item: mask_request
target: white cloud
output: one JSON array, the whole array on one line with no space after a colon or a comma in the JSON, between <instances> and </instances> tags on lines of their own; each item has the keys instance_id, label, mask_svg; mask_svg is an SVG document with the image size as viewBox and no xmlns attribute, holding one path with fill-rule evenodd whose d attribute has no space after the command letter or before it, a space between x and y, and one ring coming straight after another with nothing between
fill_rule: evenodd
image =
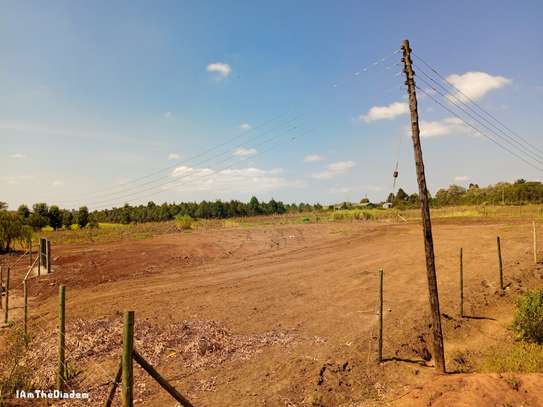
<instances>
[{"instance_id":1,"label":"white cloud","mask_svg":"<svg viewBox=\"0 0 543 407\"><path fill-rule=\"evenodd\" d=\"M500 88L511 83L511 80L502 76L493 76L484 72L467 72L461 75L454 74L447 77L447 81L449 82L461 91L465 95L474 100L479 99L492 90ZM449 99L454 100L454 96L461 100L467 100L464 96L458 92L449 95Z\"/></svg>"},{"instance_id":2,"label":"white cloud","mask_svg":"<svg viewBox=\"0 0 543 407\"><path fill-rule=\"evenodd\" d=\"M168 111L164 113L163 112L163 117L168 119L172 117L172 112Z\"/></svg>"},{"instance_id":3,"label":"white cloud","mask_svg":"<svg viewBox=\"0 0 543 407\"><path fill-rule=\"evenodd\" d=\"M459 182L465 182L470 180L470 177L468 176L462 175L464 176L456 176L454 177L454 181Z\"/></svg>"},{"instance_id":4,"label":"white cloud","mask_svg":"<svg viewBox=\"0 0 543 407\"><path fill-rule=\"evenodd\" d=\"M10 154L10 158L17 159L23 159L28 157L24 154L20 153L16 153L11 155Z\"/></svg>"},{"instance_id":5,"label":"white cloud","mask_svg":"<svg viewBox=\"0 0 543 407\"><path fill-rule=\"evenodd\" d=\"M253 148L248 148L250 149L244 148L238 148L233 151L233 155L236 156L245 157L252 156L257 154L257 150Z\"/></svg>"},{"instance_id":6,"label":"white cloud","mask_svg":"<svg viewBox=\"0 0 543 407\"><path fill-rule=\"evenodd\" d=\"M387 106L374 106L364 115L359 116L359 120L363 120L367 123L379 120L389 120L401 115L405 114L409 112L409 107L407 103L399 102L395 102Z\"/></svg>"},{"instance_id":7,"label":"white cloud","mask_svg":"<svg viewBox=\"0 0 543 407\"><path fill-rule=\"evenodd\" d=\"M345 173L351 170L356 164L354 161L342 161L334 163L327 166L325 170L321 172L313 174L312 177L318 179L329 179L341 174Z\"/></svg>"},{"instance_id":8,"label":"white cloud","mask_svg":"<svg viewBox=\"0 0 543 407\"><path fill-rule=\"evenodd\" d=\"M329 189L329 192L337 194L353 193L354 192L358 193L362 193L366 191L370 191L377 192L382 191L385 189L383 187L371 185L362 185L360 186L354 186L336 187Z\"/></svg>"},{"instance_id":9,"label":"white cloud","mask_svg":"<svg viewBox=\"0 0 543 407\"><path fill-rule=\"evenodd\" d=\"M178 160L180 158L179 154L175 153L170 153L168 156L168 160Z\"/></svg>"},{"instance_id":10,"label":"white cloud","mask_svg":"<svg viewBox=\"0 0 543 407\"><path fill-rule=\"evenodd\" d=\"M469 127L464 124L461 120L455 117L451 117L436 121L420 121L420 136L424 138L437 137L453 134L464 134L473 133Z\"/></svg>"},{"instance_id":11,"label":"white cloud","mask_svg":"<svg viewBox=\"0 0 543 407\"><path fill-rule=\"evenodd\" d=\"M235 169L228 169L217 171L207 168L194 168L185 166L181 166L174 169L172 173L173 183L178 182L178 185L171 185L164 188L187 192L185 191L190 191L195 192L200 191L212 191L215 193L253 193L278 189L291 186L300 186L301 182L289 180L282 176L283 170L279 168L278 169L266 170L252 167Z\"/></svg>"},{"instance_id":12,"label":"white cloud","mask_svg":"<svg viewBox=\"0 0 543 407\"><path fill-rule=\"evenodd\" d=\"M34 179L34 175L20 175L16 176L2 176L0 177L0 181L2 181L10 185L16 185L22 182Z\"/></svg>"},{"instance_id":13,"label":"white cloud","mask_svg":"<svg viewBox=\"0 0 543 407\"><path fill-rule=\"evenodd\" d=\"M52 186L55 187L60 187L64 185L64 182L60 180L55 180L52 182Z\"/></svg>"},{"instance_id":14,"label":"white cloud","mask_svg":"<svg viewBox=\"0 0 543 407\"><path fill-rule=\"evenodd\" d=\"M217 74L216 78L221 79L225 78L230 75L231 71L232 71L230 65L229 65L225 63L217 62L218 63L213 63L209 64L206 68L208 72L216 73Z\"/></svg>"},{"instance_id":15,"label":"white cloud","mask_svg":"<svg viewBox=\"0 0 543 407\"><path fill-rule=\"evenodd\" d=\"M321 156L316 154L313 154L305 156L303 161L306 162L313 162L322 161L324 158Z\"/></svg>"},{"instance_id":16,"label":"white cloud","mask_svg":"<svg viewBox=\"0 0 543 407\"><path fill-rule=\"evenodd\" d=\"M251 128L251 126L247 123L243 123L240 125L240 129L245 130L250 130Z\"/></svg>"}]
</instances>

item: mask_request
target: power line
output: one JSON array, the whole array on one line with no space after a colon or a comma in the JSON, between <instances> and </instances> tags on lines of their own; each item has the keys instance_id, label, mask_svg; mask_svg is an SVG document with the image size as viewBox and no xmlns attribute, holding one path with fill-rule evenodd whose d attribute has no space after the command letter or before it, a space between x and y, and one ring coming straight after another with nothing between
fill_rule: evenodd
<instances>
[{"instance_id":1,"label":"power line","mask_svg":"<svg viewBox=\"0 0 543 407\"><path fill-rule=\"evenodd\" d=\"M468 104L459 99L456 95L452 94L448 94L447 96L450 102L456 105L451 99L452 98L456 100L459 104L465 107L475 114L479 118L499 132L505 137L509 139L517 145L527 154L531 155L533 159L543 164L543 156L531 150L526 146L514 138L512 138L509 134L482 115L478 111L474 109ZM442 89L448 93L448 89L438 82L422 69L414 63L414 66L418 68L416 71L421 73ZM439 92L423 78L419 76L420 79L429 86L435 91ZM466 112L472 119L476 120L473 116Z\"/></svg>"},{"instance_id":2,"label":"power line","mask_svg":"<svg viewBox=\"0 0 543 407\"><path fill-rule=\"evenodd\" d=\"M195 181L200 181L207 178L220 173L231 168L238 163L245 160L252 158L256 155L262 155L280 146L280 143L277 143L262 151L258 152L254 155L249 157L243 157L236 162L224 167L217 170L213 170L209 173L199 175L195 180L191 180L187 182L179 182L178 183L179 179L171 183L171 185L166 188L161 187L160 190L154 192L148 193L144 193L146 197L154 196L164 192L170 191L172 187L177 187L189 184ZM316 129L309 129L296 136L290 138L289 142L291 142L302 136L314 131ZM101 210L112 205L109 201L108 203L96 207L93 209ZM187 174L184 176L180 177L180 180L186 178L192 174ZM155 188L151 188L148 190L157 189Z\"/></svg>"},{"instance_id":3,"label":"power line","mask_svg":"<svg viewBox=\"0 0 543 407\"><path fill-rule=\"evenodd\" d=\"M108 193L106 191L117 189L118 185L100 189L86 196L102 197L118 195L121 192L133 190L142 186L148 185L166 177L161 177L158 179L148 181L142 184L140 181L146 180L165 171L172 169L181 165L179 161L176 164L162 168L144 176L129 180L120 185L124 187L114 192ZM401 50L396 50L390 54L367 65L359 71L355 72L351 77L355 77L359 76L361 72L366 72L372 67L381 64L388 59L399 52ZM210 152L229 144L234 140L245 135L249 132L247 131L226 141L189 158L189 160L204 156ZM264 124L267 124L276 120L282 116L281 115ZM334 86L345 82L345 80L334 84ZM139 184L134 186L126 187L132 184ZM248 131L250 131L262 126L258 126ZM82 202L79 198L76 202ZM188 160L183 160L182 163L184 163ZM391 67L387 67L388 70Z\"/></svg>"},{"instance_id":4,"label":"power line","mask_svg":"<svg viewBox=\"0 0 543 407\"><path fill-rule=\"evenodd\" d=\"M543 169L537 166L520 156L516 153L492 138L470 123L467 122L459 115L444 104L439 101L435 98L429 93L422 88L417 85L416 88L422 92L436 103L463 122L466 125L470 127L474 130L479 134L488 139L498 146L511 154L533 168L543 172Z\"/></svg>"},{"instance_id":5,"label":"power line","mask_svg":"<svg viewBox=\"0 0 543 407\"><path fill-rule=\"evenodd\" d=\"M522 148L517 147L512 143L510 139L499 134L491 128L477 119L470 113L463 108L463 106L456 103L449 99L449 102L459 109L477 123L485 128L489 131L495 136L499 138L507 143L513 147L518 149L524 154L529 155L530 159L538 162L543 165L543 160L536 155L534 156L532 152L528 150L525 150L525 147L521 145ZM440 95L445 98L448 96L435 88L427 81L423 78L419 76L418 78L427 85L433 90Z\"/></svg>"},{"instance_id":6,"label":"power line","mask_svg":"<svg viewBox=\"0 0 543 407\"><path fill-rule=\"evenodd\" d=\"M194 174L186 174L174 179L170 179L171 175L167 177L168 181L156 184L156 185L114 198L106 200L97 201L89 203L89 205L100 207L119 202L123 199L136 197L144 193L155 190L159 188L164 191L163 187L170 186L181 185L180 181L193 175ZM258 147L267 143L275 141L285 136L285 134L281 134L267 139L256 145L253 147ZM255 155L239 158L238 161L243 161L258 155L258 151ZM219 162L223 163L233 159L237 158L230 156ZM297 126L286 130L286 133L296 130ZM236 164L236 161L224 169L227 169ZM307 132L302 132L302 135L306 133ZM213 176L213 173L208 174Z\"/></svg>"},{"instance_id":7,"label":"power line","mask_svg":"<svg viewBox=\"0 0 543 407\"><path fill-rule=\"evenodd\" d=\"M202 152L185 159L177 161L173 164L162 168L144 176L127 181L119 185L102 189L89 194L83 195L86 197L99 197L113 195L132 189L139 186L147 185L153 182L153 180L140 184L139 182L177 167L184 164L188 164L195 159L201 157L205 156L211 152L229 144L233 141L241 137L245 136L256 128L265 126L267 124L275 122L279 118L286 115L279 115L265 123L254 128L241 133L222 143L216 145ZM299 119L303 115L297 115L285 121L282 119L279 121L281 124L271 129L265 130L253 136L250 135L249 139L244 142L248 142L252 139L257 139L267 134L272 133L287 124L289 124ZM234 146L228 147L228 149L217 155L215 157L222 155L234 148L242 147L244 143L240 143ZM105 192L105 191L124 186L130 184L136 184L135 187L125 187L112 192ZM82 202L78 199L76 200L69 200L68 203ZM154 180L159 180L164 177L160 177Z\"/></svg>"},{"instance_id":8,"label":"power line","mask_svg":"<svg viewBox=\"0 0 543 407\"><path fill-rule=\"evenodd\" d=\"M288 131L292 130L292 127L288 127L284 129L280 129L286 124L287 125L295 124L300 116L292 118L278 126L270 130L265 131L253 137L246 141L230 147L210 157L206 157L191 165L201 165L213 159L218 158L227 154L233 149L245 147L252 147L245 144L256 140L267 134L276 132ZM171 177L167 174L152 179L143 183L137 183L136 185L125 188L122 188L114 192L97 195L98 201L99 202L105 201L107 197L113 197L120 194L146 186ZM191 160L184 160L173 165L166 167L156 174L176 168L182 165L187 165ZM208 152L212 150L209 148ZM149 176L145 177L149 179ZM200 154L201 156L205 154Z\"/></svg>"},{"instance_id":9,"label":"power line","mask_svg":"<svg viewBox=\"0 0 543 407\"><path fill-rule=\"evenodd\" d=\"M446 79L436 68L432 66L422 58L413 52L412 55L413 55L431 70L445 83L450 87L463 96L468 100L481 111L492 119L513 135L517 137L523 141L531 147L536 150L543 154L543 150L534 145L524 138L519 134L510 128L497 118L481 106L474 100L459 89L453 84Z\"/></svg>"}]
</instances>

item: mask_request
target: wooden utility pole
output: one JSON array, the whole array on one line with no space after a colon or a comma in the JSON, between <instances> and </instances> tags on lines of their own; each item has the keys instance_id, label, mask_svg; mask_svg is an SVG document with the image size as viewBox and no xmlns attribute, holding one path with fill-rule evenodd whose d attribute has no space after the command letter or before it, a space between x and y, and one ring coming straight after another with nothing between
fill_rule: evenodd
<instances>
[{"instance_id":1,"label":"wooden utility pole","mask_svg":"<svg viewBox=\"0 0 543 407\"><path fill-rule=\"evenodd\" d=\"M433 342L435 365L436 369L445 373L445 364L443 338L440 315L438 290L436 273L431 223L428 194L425 177L425 173L422 152L420 141L420 132L418 118L418 112L414 74L411 57L411 50L408 39L402 43L403 54L404 72L406 76L406 83L408 91L411 120L412 138L414 149L414 153L421 206L427 275L429 292L429 299L432 317Z\"/></svg>"}]
</instances>

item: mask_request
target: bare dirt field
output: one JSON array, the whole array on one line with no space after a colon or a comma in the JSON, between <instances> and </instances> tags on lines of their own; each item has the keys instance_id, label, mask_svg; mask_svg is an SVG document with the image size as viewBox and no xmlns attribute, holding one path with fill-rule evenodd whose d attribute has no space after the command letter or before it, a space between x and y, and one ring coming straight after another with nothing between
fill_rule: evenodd
<instances>
[{"instance_id":1,"label":"bare dirt field","mask_svg":"<svg viewBox=\"0 0 543 407\"><path fill-rule=\"evenodd\" d=\"M195 406L368 406L372 405L431 406L534 406L543 405L543 396L537 390L543 383L542 375L516 375L520 388L513 388L505 376L462 373L444 376L433 373L428 299L421 225L356 222L223 228L163 235L145 240L83 245L53 245L54 274L30 281L30 329L34 337L30 359L41 360L43 372L54 373L58 284L67 285L67 357L80 372L71 386L91 393L91 405L101 405L119 360L123 310L136 311L136 346ZM436 257L448 370L455 373L469 371L469 356L500 342L510 324L515 296L529 287L543 286L542 271L534 265L531 249L531 223L493 220L445 220L434 222ZM385 323L384 356L390 360L379 366L375 362L377 284L379 267L385 270ZM175 406L172 398L136 368L136 400L150 406ZM458 248L464 248L466 314L471 318L458 317ZM496 235L502 237L506 289L504 294L498 290ZM13 280L16 287L25 271L23 266L15 269ZM14 289L14 304L20 304L21 289ZM22 311L17 307L13 319L18 320Z\"/></svg>"}]
</instances>

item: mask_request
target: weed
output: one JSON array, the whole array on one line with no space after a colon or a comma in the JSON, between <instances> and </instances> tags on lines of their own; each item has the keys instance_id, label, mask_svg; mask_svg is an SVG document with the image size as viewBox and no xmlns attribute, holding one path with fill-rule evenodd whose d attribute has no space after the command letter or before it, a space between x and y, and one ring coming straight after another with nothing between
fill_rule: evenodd
<instances>
[{"instance_id":1,"label":"weed","mask_svg":"<svg viewBox=\"0 0 543 407\"><path fill-rule=\"evenodd\" d=\"M193 218L188 215L178 215L175 217L175 221L177 226L180 230L188 230L192 229L193 219Z\"/></svg>"},{"instance_id":2,"label":"weed","mask_svg":"<svg viewBox=\"0 0 543 407\"><path fill-rule=\"evenodd\" d=\"M9 399L17 390L31 391L33 387L32 382L33 369L21 362L24 358L24 354L26 350L26 345L23 329L14 327L6 339L7 344L7 348L4 354L2 354L2 369L0 372L0 405L3 405L5 400Z\"/></svg>"},{"instance_id":3,"label":"weed","mask_svg":"<svg viewBox=\"0 0 543 407\"><path fill-rule=\"evenodd\" d=\"M533 343L516 343L511 345L501 345L490 350L487 356L483 358L482 362L478 366L480 371L503 373L508 372L531 373L535 373L543 371L543 346Z\"/></svg>"},{"instance_id":4,"label":"weed","mask_svg":"<svg viewBox=\"0 0 543 407\"><path fill-rule=\"evenodd\" d=\"M531 290L520 297L517 301L517 309L513 323L513 328L517 335L517 338L523 340L539 344L543 344L543 289L539 289L537 290Z\"/></svg>"}]
</instances>

